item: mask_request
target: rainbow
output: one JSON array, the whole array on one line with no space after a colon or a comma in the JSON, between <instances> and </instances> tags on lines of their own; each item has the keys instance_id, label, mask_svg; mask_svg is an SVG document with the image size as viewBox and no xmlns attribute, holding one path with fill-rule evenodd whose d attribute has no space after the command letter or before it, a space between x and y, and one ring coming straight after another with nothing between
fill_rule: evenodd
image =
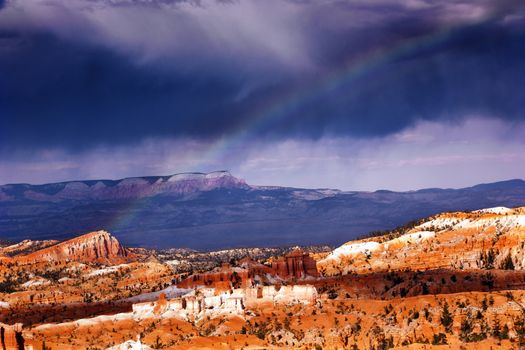
<instances>
[{"instance_id":1,"label":"rainbow","mask_svg":"<svg viewBox=\"0 0 525 350\"><path fill-rule=\"evenodd\" d=\"M447 41L456 31L466 27L482 24L493 20L497 18L496 14L491 14L467 25L445 27L433 33L408 40L403 41L388 49L379 49L349 60L339 68L319 78L312 83L300 89L294 90L269 100L263 108L248 116L232 131L213 142L199 155L200 161L196 163L196 168L202 167L211 159L221 162L238 149L242 149L259 130L267 130L272 126L286 119L290 112L296 110L308 101L320 95L337 89L364 76L375 69L395 60L420 51L431 48ZM138 211L149 201L149 197L144 197L131 202L124 214L116 218L110 227L116 227L124 225L130 222Z\"/></svg>"},{"instance_id":2,"label":"rainbow","mask_svg":"<svg viewBox=\"0 0 525 350\"><path fill-rule=\"evenodd\" d=\"M112 219L108 225L107 231L113 234L115 230L118 230L122 228L128 227L139 212L145 208L147 204L151 199L153 197L147 196L143 196L133 200L129 200L125 208L118 210L122 213Z\"/></svg>"},{"instance_id":3,"label":"rainbow","mask_svg":"<svg viewBox=\"0 0 525 350\"><path fill-rule=\"evenodd\" d=\"M490 14L466 25L460 25L446 27L426 35L403 41L388 49L376 50L356 58L349 60L339 68L318 79L307 86L271 99L266 105L255 113L246 117L235 129L208 146L207 150L203 152L201 159L203 163L209 159L223 159L227 154L243 147L258 130L265 130L283 120L293 111L319 95L336 90L342 86L356 80L377 68L388 63L425 49L431 48L445 42L455 33L461 29L489 22L497 18L497 14Z\"/></svg>"}]
</instances>

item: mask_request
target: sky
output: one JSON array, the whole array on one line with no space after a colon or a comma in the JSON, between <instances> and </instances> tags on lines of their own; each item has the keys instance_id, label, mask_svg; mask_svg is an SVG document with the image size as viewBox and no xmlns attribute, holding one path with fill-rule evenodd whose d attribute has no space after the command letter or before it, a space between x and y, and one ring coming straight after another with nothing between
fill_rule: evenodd
<instances>
[{"instance_id":1,"label":"sky","mask_svg":"<svg viewBox=\"0 0 525 350\"><path fill-rule=\"evenodd\" d=\"M110 179L149 175L167 175L182 172L227 170L251 184L360 190L406 190L430 187L461 187L525 176L525 2L513 0L184 0L0 0L0 183L43 183L83 179Z\"/></svg>"}]
</instances>

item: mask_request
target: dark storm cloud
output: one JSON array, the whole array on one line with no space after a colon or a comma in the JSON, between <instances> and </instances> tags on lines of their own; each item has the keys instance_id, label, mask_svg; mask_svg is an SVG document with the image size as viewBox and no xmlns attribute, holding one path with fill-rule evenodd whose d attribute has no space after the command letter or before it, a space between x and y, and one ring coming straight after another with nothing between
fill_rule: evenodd
<instances>
[{"instance_id":1,"label":"dark storm cloud","mask_svg":"<svg viewBox=\"0 0 525 350\"><path fill-rule=\"evenodd\" d=\"M6 112L2 119L2 139L16 144L21 143L53 144L62 143L74 146L99 142L117 143L137 140L146 135L193 134L209 137L222 127L222 120L228 118L229 123L235 123L235 116L226 116L224 111L236 112L236 105L226 105L226 101L230 100L235 88L230 81L183 75L171 75L167 77L160 72L148 67L137 68L124 58L105 50L92 47L65 44L56 38L46 35L21 38L14 55L5 61L5 57L0 58L0 65L6 68L1 82L2 102Z\"/></svg>"},{"instance_id":2,"label":"dark storm cloud","mask_svg":"<svg viewBox=\"0 0 525 350\"><path fill-rule=\"evenodd\" d=\"M455 119L476 115L512 120L525 119L525 89L520 79L525 73L525 39L524 12L514 2L394 1L373 2L341 1L99 1L52 1L42 2L11 0L0 10L0 147L60 146L75 149L96 144L124 144L158 136L187 136L209 139L245 128L255 116L263 116L253 135L316 137L324 135L380 136L399 131L418 120ZM340 77L348 61L365 63L372 51L384 58L328 90L323 87L331 76ZM401 44L408 48L395 56L388 53ZM420 43L410 48L411 41Z\"/></svg>"}]
</instances>

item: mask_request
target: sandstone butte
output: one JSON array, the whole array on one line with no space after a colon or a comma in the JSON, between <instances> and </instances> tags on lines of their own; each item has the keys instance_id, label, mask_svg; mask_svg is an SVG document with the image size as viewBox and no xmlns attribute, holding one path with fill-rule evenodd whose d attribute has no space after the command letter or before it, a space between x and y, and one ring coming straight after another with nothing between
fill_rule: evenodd
<instances>
[{"instance_id":1,"label":"sandstone butte","mask_svg":"<svg viewBox=\"0 0 525 350\"><path fill-rule=\"evenodd\" d=\"M132 255L127 249L122 246L116 238L106 231L96 231L62 242L26 255L15 257L18 262L23 263L70 261L90 263L97 262L95 263L116 264L132 260Z\"/></svg>"},{"instance_id":2,"label":"sandstone butte","mask_svg":"<svg viewBox=\"0 0 525 350\"><path fill-rule=\"evenodd\" d=\"M99 231L19 256L5 257L0 266L0 276L4 292L0 293L0 350L83 349L288 349L522 349L525 344L525 208L508 209L499 207L469 212L443 213L378 236L349 242L316 261L307 253L297 251L262 262L247 257L232 265L225 264L208 272L186 276L176 274L162 262L142 256L123 247L107 232ZM16 280L24 281L8 291L5 282ZM59 290L62 298L53 297Z\"/></svg>"}]
</instances>

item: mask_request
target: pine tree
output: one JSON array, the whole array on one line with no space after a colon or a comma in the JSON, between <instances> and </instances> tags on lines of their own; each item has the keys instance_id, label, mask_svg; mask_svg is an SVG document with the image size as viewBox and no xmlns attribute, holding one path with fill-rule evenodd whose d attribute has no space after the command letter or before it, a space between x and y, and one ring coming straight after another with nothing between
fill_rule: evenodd
<instances>
[{"instance_id":1,"label":"pine tree","mask_svg":"<svg viewBox=\"0 0 525 350\"><path fill-rule=\"evenodd\" d=\"M451 333L452 323L453 325L453 319L452 315L449 310L447 301L445 302L440 320L446 331L446 332Z\"/></svg>"},{"instance_id":2,"label":"pine tree","mask_svg":"<svg viewBox=\"0 0 525 350\"><path fill-rule=\"evenodd\" d=\"M509 253L501 263L500 268L500 269L509 270L514 270L515 268L513 261Z\"/></svg>"},{"instance_id":3,"label":"pine tree","mask_svg":"<svg viewBox=\"0 0 525 350\"><path fill-rule=\"evenodd\" d=\"M499 338L501 334L501 327L499 319L496 317L495 317L492 324L492 333L491 333L494 338Z\"/></svg>"}]
</instances>

